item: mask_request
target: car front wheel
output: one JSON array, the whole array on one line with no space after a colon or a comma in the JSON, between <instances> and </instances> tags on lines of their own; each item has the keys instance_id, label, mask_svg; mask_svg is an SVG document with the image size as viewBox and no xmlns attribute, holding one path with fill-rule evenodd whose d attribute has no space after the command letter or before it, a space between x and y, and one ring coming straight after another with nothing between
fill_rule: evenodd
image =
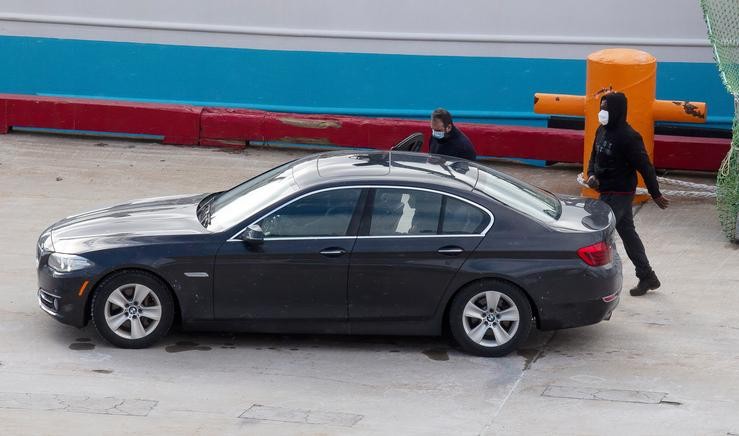
<instances>
[{"instance_id":1,"label":"car front wheel","mask_svg":"<svg viewBox=\"0 0 739 436\"><path fill-rule=\"evenodd\" d=\"M99 334L113 345L123 348L146 348L168 333L174 318L174 304L172 296L166 285L158 278L142 271L130 271L113 275L105 279L98 287L93 297L92 306L92 321Z\"/></svg>"},{"instance_id":2,"label":"car front wheel","mask_svg":"<svg viewBox=\"0 0 739 436\"><path fill-rule=\"evenodd\" d=\"M452 302L449 314L450 329L453 337L464 350L472 354L488 357L501 357L514 350L528 337L532 324L532 310L527 298L520 289L509 283L497 281L484 281L469 285L456 294Z\"/></svg>"}]
</instances>

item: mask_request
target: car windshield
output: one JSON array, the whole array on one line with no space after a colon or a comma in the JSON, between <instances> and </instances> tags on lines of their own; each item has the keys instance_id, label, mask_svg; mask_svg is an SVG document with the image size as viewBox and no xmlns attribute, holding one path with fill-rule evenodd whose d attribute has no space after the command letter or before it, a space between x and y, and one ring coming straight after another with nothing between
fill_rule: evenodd
<instances>
[{"instance_id":1,"label":"car windshield","mask_svg":"<svg viewBox=\"0 0 739 436\"><path fill-rule=\"evenodd\" d=\"M268 171L212 198L206 197L198 208L209 207L206 220L201 221L207 229L217 232L231 228L243 220L285 196L298 190L294 182L292 174L292 162ZM212 202L208 205L204 204L208 201Z\"/></svg>"},{"instance_id":2,"label":"car windshield","mask_svg":"<svg viewBox=\"0 0 739 436\"><path fill-rule=\"evenodd\" d=\"M541 221L549 222L559 219L561 212L561 203L555 195L544 190L514 178L481 165L475 165L480 169L478 181L475 188L480 191L508 206L518 211Z\"/></svg>"}]
</instances>

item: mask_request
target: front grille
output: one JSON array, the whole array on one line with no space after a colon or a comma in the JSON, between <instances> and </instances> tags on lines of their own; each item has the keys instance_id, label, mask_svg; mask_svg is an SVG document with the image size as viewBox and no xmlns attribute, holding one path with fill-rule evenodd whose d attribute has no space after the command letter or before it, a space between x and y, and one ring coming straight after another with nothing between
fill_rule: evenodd
<instances>
[{"instance_id":1,"label":"front grille","mask_svg":"<svg viewBox=\"0 0 739 436\"><path fill-rule=\"evenodd\" d=\"M50 293L42 289L38 289L38 296L39 304L41 308L52 314L57 314L59 306L59 301L60 297Z\"/></svg>"}]
</instances>

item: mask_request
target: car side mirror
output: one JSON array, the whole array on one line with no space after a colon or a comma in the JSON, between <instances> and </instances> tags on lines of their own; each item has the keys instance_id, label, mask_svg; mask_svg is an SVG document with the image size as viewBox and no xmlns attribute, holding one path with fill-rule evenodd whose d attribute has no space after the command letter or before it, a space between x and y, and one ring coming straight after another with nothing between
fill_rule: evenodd
<instances>
[{"instance_id":1,"label":"car side mirror","mask_svg":"<svg viewBox=\"0 0 739 436\"><path fill-rule=\"evenodd\" d=\"M243 240L243 241L253 245L259 245L263 243L265 236L261 227L257 224L252 224L245 229L245 231L240 234L239 239Z\"/></svg>"}]
</instances>

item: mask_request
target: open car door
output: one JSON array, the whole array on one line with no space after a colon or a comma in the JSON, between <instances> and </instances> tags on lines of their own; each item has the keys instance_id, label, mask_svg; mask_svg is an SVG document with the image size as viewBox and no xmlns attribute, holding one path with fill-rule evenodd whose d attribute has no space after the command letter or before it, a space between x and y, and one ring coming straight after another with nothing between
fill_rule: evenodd
<instances>
[{"instance_id":1,"label":"open car door","mask_svg":"<svg viewBox=\"0 0 739 436\"><path fill-rule=\"evenodd\" d=\"M421 152L420 151L423 144L424 140L423 133L417 132L410 135L401 141L391 148L391 150L396 151Z\"/></svg>"}]
</instances>

